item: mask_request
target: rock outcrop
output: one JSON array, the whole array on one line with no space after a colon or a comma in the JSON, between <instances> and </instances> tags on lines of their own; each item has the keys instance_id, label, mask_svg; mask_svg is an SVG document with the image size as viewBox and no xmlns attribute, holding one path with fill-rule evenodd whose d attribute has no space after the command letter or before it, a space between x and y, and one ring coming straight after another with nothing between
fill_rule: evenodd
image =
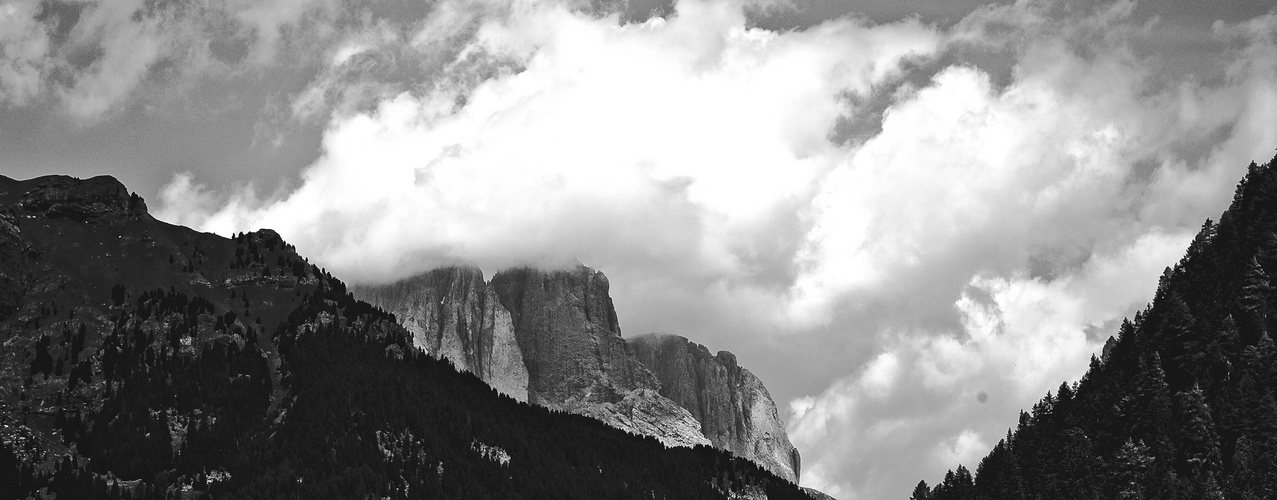
<instances>
[{"instance_id":1,"label":"rock outcrop","mask_svg":"<svg viewBox=\"0 0 1277 500\"><path fill-rule=\"evenodd\" d=\"M113 215L131 215L135 217L146 213L145 203L139 196L130 193L125 186L112 176L100 176L82 180L66 176L49 176L35 180L33 188L25 190L18 205L23 211L42 214L50 218L66 217L79 222L94 221Z\"/></svg>"},{"instance_id":2,"label":"rock outcrop","mask_svg":"<svg viewBox=\"0 0 1277 500\"><path fill-rule=\"evenodd\" d=\"M662 334L648 334L627 340L637 356L661 382L661 394L685 408L700 422L700 429L713 445L761 464L777 475L796 482L800 469L799 453L790 443L776 406L761 381L748 370L738 365L735 355L724 350L712 355L707 348L676 335Z\"/></svg>"},{"instance_id":3,"label":"rock outcrop","mask_svg":"<svg viewBox=\"0 0 1277 500\"><path fill-rule=\"evenodd\" d=\"M620 329L610 296L608 281L602 273L581 265L573 270L546 272L525 268L504 271L493 277L491 285L514 321L516 338L523 349L529 376L531 401L551 407L583 403L610 403L619 401L633 390L658 387L657 379L634 356L620 335Z\"/></svg>"},{"instance_id":4,"label":"rock outcrop","mask_svg":"<svg viewBox=\"0 0 1277 500\"><path fill-rule=\"evenodd\" d=\"M584 266L573 269L548 271L520 268L499 273L487 284L478 268L443 268L385 286L354 288L355 296L392 313L413 334L415 346L435 356L450 359L457 368L470 371L505 394L550 408L593 417L620 429L655 437L670 446L709 445L696 419L680 405L660 395L658 379L638 360L621 336L604 274Z\"/></svg>"},{"instance_id":5,"label":"rock outcrop","mask_svg":"<svg viewBox=\"0 0 1277 500\"><path fill-rule=\"evenodd\" d=\"M402 326L412 333L414 346L439 358L446 358L459 369L471 372L501 392L521 401L528 401L529 375L524 363L524 356L516 339L510 314L500 303L493 289L486 284L478 268L452 267L435 270L384 286L355 288L356 295L361 299L381 307L396 316Z\"/></svg>"},{"instance_id":6,"label":"rock outcrop","mask_svg":"<svg viewBox=\"0 0 1277 500\"><path fill-rule=\"evenodd\" d=\"M0 207L0 320L5 319L16 310L25 288L27 262L31 249L22 237L17 219L9 209Z\"/></svg>"},{"instance_id":7,"label":"rock outcrop","mask_svg":"<svg viewBox=\"0 0 1277 500\"><path fill-rule=\"evenodd\" d=\"M476 375L504 394L550 408L593 417L617 428L656 437L668 445L709 444L757 462L780 476L796 483L800 466L798 453L790 443L774 402L761 382L725 351L713 355L704 347L677 336L652 334L623 340L605 275L583 265L572 269L551 271L519 268L499 272L486 283L481 270L469 266L438 269L384 286L354 288L355 296L392 313L413 336L414 346Z\"/></svg>"}]
</instances>

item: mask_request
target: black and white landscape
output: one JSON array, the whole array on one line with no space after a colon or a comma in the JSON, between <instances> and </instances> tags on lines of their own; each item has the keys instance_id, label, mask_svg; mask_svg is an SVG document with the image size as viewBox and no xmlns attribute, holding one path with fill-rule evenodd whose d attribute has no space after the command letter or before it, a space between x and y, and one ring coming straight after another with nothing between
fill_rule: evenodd
<instances>
[{"instance_id":1,"label":"black and white landscape","mask_svg":"<svg viewBox=\"0 0 1277 500\"><path fill-rule=\"evenodd\" d=\"M9 0L0 9L0 497L420 498L933 498L1266 498L1277 496L1273 273L1277 272L1273 155L1277 144L1277 11L1271 1L1089 0L437 0L111 1Z\"/></svg>"}]
</instances>

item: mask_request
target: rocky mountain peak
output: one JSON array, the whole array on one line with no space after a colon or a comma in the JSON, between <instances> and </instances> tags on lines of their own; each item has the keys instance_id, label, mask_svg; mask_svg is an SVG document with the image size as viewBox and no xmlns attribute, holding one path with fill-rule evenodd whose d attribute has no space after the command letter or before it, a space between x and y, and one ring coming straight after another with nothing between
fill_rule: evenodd
<instances>
[{"instance_id":1,"label":"rocky mountain peak","mask_svg":"<svg viewBox=\"0 0 1277 500\"><path fill-rule=\"evenodd\" d=\"M690 412L659 394L657 378L635 358L623 339L609 291L609 283L603 273L582 265L567 269L543 270L525 267L502 271L485 283L482 271L472 267L444 267L387 285L355 288L355 295L390 312L412 333L416 347L474 374L506 395L554 409L590 416L627 431L656 437L668 445L709 444Z\"/></svg>"},{"instance_id":2,"label":"rocky mountain peak","mask_svg":"<svg viewBox=\"0 0 1277 500\"><path fill-rule=\"evenodd\" d=\"M521 267L502 271L493 277L492 284L498 291L503 305L514 315L515 321L535 323L550 320L544 314L549 311L559 309L576 311L583 315L583 319L602 331L620 337L620 327L609 292L610 285L604 273L582 265L570 269L544 270L527 267Z\"/></svg>"},{"instance_id":3,"label":"rocky mountain peak","mask_svg":"<svg viewBox=\"0 0 1277 500\"><path fill-rule=\"evenodd\" d=\"M0 182L0 197L4 198L5 205L15 204L24 212L44 215L53 219L65 217L80 222L96 221L111 216L138 216L148 212L144 200L135 194L131 194L123 184L113 177L101 176L84 179L58 175L42 177L20 182L9 179Z\"/></svg>"},{"instance_id":4,"label":"rocky mountain peak","mask_svg":"<svg viewBox=\"0 0 1277 500\"><path fill-rule=\"evenodd\" d=\"M544 271L528 268L519 268L499 273L493 277L491 284L502 304L512 317L518 342L523 350L534 402L553 406L566 404L578 400L589 402L617 402L634 389L658 387L655 377L635 359L620 335L620 327L609 292L609 284L604 274L583 265L573 269Z\"/></svg>"},{"instance_id":5,"label":"rocky mountain peak","mask_svg":"<svg viewBox=\"0 0 1277 500\"><path fill-rule=\"evenodd\" d=\"M550 408L589 416L630 432L653 436L670 445L710 444L756 462L781 477L796 483L799 469L799 455L789 441L775 405L759 379L738 364L736 356L727 350L712 354L705 347L675 335L646 335L632 340L623 339L605 274L580 264L572 268L547 270L523 267L500 271L486 283L481 270L471 267L443 267L383 286L354 288L356 296L391 312L414 337L415 346L474 374L502 392Z\"/></svg>"},{"instance_id":6,"label":"rocky mountain peak","mask_svg":"<svg viewBox=\"0 0 1277 500\"><path fill-rule=\"evenodd\" d=\"M524 357L515 335L511 315L501 304L494 290L486 285L482 271L475 267L452 266L440 268L383 286L369 287L356 287L354 291L358 296L391 312L412 335L414 346L436 357L448 360L459 369L473 373L501 392L521 401L528 401L528 372L524 365Z\"/></svg>"},{"instance_id":7,"label":"rocky mountain peak","mask_svg":"<svg viewBox=\"0 0 1277 500\"><path fill-rule=\"evenodd\" d=\"M790 442L774 402L760 380L738 364L735 354L724 350L712 355L708 348L677 335L654 333L627 339L638 359L661 381L661 395L674 401L691 413L701 425L701 431L714 445L755 461L780 476L796 482L800 471L800 455Z\"/></svg>"}]
</instances>

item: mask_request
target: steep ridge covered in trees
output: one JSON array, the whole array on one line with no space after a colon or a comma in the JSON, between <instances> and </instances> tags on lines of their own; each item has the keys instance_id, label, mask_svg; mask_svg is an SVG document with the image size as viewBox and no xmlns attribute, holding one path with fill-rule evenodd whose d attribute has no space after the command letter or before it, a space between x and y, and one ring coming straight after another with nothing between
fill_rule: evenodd
<instances>
[{"instance_id":1,"label":"steep ridge covered in trees","mask_svg":"<svg viewBox=\"0 0 1277 500\"><path fill-rule=\"evenodd\" d=\"M83 180L60 176L17 181L0 176L0 451L0 498L728 498L808 498L797 487L744 460L706 446L668 450L657 441L615 430L595 420L532 406L499 394L477 378L412 348L411 338L391 314L353 298L341 281L303 259L274 232L264 230L226 238L160 222L147 215L145 202L109 176Z\"/></svg>"},{"instance_id":2,"label":"steep ridge covered in trees","mask_svg":"<svg viewBox=\"0 0 1277 500\"><path fill-rule=\"evenodd\" d=\"M914 500L1030 499L1277 499L1277 371L1277 297L1269 275L1277 270L1277 158L1262 166L1252 163L1230 206L1217 223L1207 220L1182 259L1164 273L1151 304L1122 325L1078 383L1064 383L1020 416L1018 425L972 471L960 465L933 488L921 481L910 496Z\"/></svg>"}]
</instances>

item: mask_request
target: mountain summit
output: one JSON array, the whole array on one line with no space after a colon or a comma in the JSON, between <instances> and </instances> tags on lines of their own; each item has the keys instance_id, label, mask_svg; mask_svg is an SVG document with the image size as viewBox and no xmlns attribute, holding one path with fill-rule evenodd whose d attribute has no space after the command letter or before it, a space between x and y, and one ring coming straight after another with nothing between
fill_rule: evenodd
<instances>
[{"instance_id":1,"label":"mountain summit","mask_svg":"<svg viewBox=\"0 0 1277 500\"><path fill-rule=\"evenodd\" d=\"M552 271L522 268L502 271L485 284L480 269L464 267L441 268L387 285L355 288L354 295L392 313L414 337L414 345L480 377L502 393L553 409L594 417L617 428L655 437L671 447L710 444L756 462L781 477L796 483L799 470L798 452L791 446L772 400L759 380L736 364L734 356L725 352L713 360L684 339L676 348L664 349L654 336L623 340L605 274L584 266Z\"/></svg>"},{"instance_id":2,"label":"mountain summit","mask_svg":"<svg viewBox=\"0 0 1277 500\"><path fill-rule=\"evenodd\" d=\"M701 430L714 446L753 460L782 477L797 477L800 470L800 456L789 440L775 403L760 380L748 370L738 365L735 355L725 350L712 355L706 347L674 334L651 333L627 340L639 359L657 376L661 385L661 394L689 410L701 425Z\"/></svg>"}]
</instances>

